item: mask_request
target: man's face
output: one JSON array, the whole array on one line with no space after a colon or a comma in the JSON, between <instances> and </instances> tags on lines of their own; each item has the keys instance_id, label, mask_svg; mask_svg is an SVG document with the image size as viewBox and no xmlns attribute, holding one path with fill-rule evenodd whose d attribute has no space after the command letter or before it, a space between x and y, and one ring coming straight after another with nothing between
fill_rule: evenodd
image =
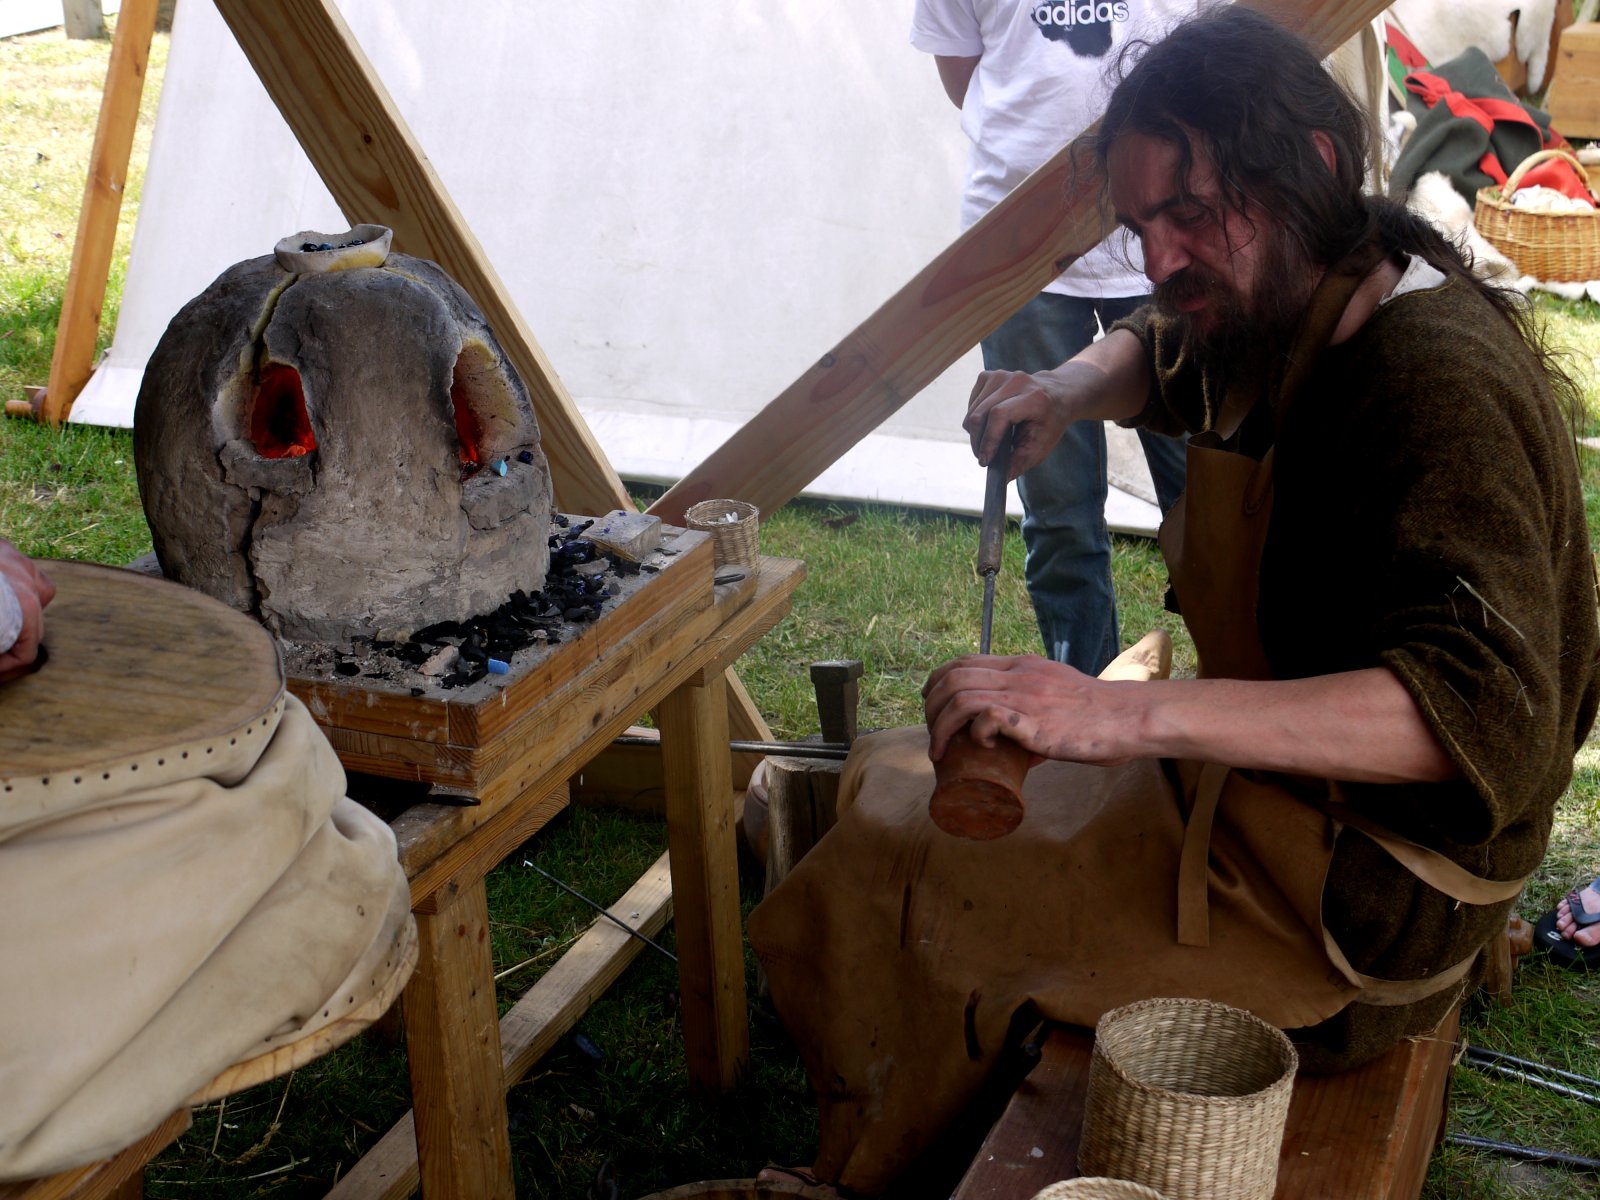
<instances>
[{"instance_id":1,"label":"man's face","mask_svg":"<svg viewBox=\"0 0 1600 1200\"><path fill-rule=\"evenodd\" d=\"M1230 352L1261 339L1276 340L1292 327L1314 280L1281 223L1249 205L1242 211L1226 201L1205 148L1192 143L1192 159L1185 187L1179 148L1173 143L1131 131L1117 138L1107 158L1110 198L1118 221L1141 242L1146 273L1154 286L1154 300L1164 311L1184 321L1195 348L1207 357Z\"/></svg>"}]
</instances>

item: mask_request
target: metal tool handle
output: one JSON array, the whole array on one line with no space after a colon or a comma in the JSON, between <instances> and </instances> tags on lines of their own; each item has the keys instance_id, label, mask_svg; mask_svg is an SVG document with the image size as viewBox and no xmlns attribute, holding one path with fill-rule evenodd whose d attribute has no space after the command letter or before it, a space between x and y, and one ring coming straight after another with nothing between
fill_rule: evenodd
<instances>
[{"instance_id":1,"label":"metal tool handle","mask_svg":"<svg viewBox=\"0 0 1600 1200\"><path fill-rule=\"evenodd\" d=\"M1011 441L1009 435L1003 439L988 467L976 570L980 575L998 572L1001 562L1006 520L1006 491L1011 450Z\"/></svg>"}]
</instances>

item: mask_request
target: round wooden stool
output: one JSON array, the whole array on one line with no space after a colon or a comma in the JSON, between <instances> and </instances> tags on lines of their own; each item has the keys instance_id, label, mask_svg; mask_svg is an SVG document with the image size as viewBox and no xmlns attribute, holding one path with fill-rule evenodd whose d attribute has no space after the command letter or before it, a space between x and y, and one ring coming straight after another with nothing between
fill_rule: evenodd
<instances>
[{"instance_id":1,"label":"round wooden stool","mask_svg":"<svg viewBox=\"0 0 1600 1200\"><path fill-rule=\"evenodd\" d=\"M43 564L58 590L46 613L45 660L33 674L0 686L0 825L24 793L34 801L47 792L46 810L69 811L93 791L131 777L146 785L194 773L193 762L259 738L284 701L284 679L276 644L258 623L217 601L171 582L121 569L69 562ZM111 1158L39 1179L0 1184L0 1200L121 1200L142 1195L142 1167L190 1126L190 1108L286 1074L343 1044L382 1015L398 996L418 960L416 925L409 918L383 965L387 972L369 998L329 1024L224 1070L148 1134Z\"/></svg>"}]
</instances>

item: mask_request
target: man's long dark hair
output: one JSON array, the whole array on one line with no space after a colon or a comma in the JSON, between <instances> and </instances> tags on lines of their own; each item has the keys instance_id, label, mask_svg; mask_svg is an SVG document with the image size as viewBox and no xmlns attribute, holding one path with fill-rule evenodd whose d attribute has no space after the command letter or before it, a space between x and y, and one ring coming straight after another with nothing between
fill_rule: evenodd
<instances>
[{"instance_id":1,"label":"man's long dark hair","mask_svg":"<svg viewBox=\"0 0 1600 1200\"><path fill-rule=\"evenodd\" d=\"M1423 218L1397 202L1364 193L1369 135L1368 118L1305 44L1267 18L1242 7L1228 4L1188 21L1157 43L1132 42L1122 50L1117 69L1120 77L1093 142L1103 172L1112 144L1124 133L1137 133L1172 144L1179 154L1181 190L1187 183L1196 142L1205 149L1218 176L1223 202L1240 214L1258 210L1276 220L1310 263L1326 269L1372 238L1389 250L1410 252L1478 290L1542 359L1558 399L1572 415L1576 389L1546 348L1541 331L1520 294L1479 281L1464 250ZM1321 131L1333 146L1336 164L1330 172L1311 135Z\"/></svg>"}]
</instances>

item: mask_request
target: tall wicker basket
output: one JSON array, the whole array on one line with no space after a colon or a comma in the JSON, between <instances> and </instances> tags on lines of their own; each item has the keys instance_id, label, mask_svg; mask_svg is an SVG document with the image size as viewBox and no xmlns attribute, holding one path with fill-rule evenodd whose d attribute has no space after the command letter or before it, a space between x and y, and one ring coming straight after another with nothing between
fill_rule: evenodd
<instances>
[{"instance_id":1,"label":"tall wicker basket","mask_svg":"<svg viewBox=\"0 0 1600 1200\"><path fill-rule=\"evenodd\" d=\"M1570 162L1581 179L1588 179L1585 168L1574 156L1562 150L1542 150L1526 158L1509 176L1504 188L1486 187L1477 192L1473 223L1488 242L1507 256L1521 273L1545 282L1586 282L1600 278L1600 208L1578 213L1542 212L1516 206L1511 201L1529 170L1540 163L1559 158Z\"/></svg>"},{"instance_id":2,"label":"tall wicker basket","mask_svg":"<svg viewBox=\"0 0 1600 1200\"><path fill-rule=\"evenodd\" d=\"M1249 1013L1220 1003L1189 999L1150 999L1110 1011L1098 1023L1078 1163L1086 1173L1137 1181L1175 1200L1270 1200L1274 1192L1278 1161L1297 1062L1293 1046L1282 1032Z\"/></svg>"},{"instance_id":3,"label":"tall wicker basket","mask_svg":"<svg viewBox=\"0 0 1600 1200\"><path fill-rule=\"evenodd\" d=\"M1052 1184L1034 1195L1031 1200L1166 1200L1157 1192L1141 1184L1126 1180L1101 1177L1084 1177Z\"/></svg>"}]
</instances>

